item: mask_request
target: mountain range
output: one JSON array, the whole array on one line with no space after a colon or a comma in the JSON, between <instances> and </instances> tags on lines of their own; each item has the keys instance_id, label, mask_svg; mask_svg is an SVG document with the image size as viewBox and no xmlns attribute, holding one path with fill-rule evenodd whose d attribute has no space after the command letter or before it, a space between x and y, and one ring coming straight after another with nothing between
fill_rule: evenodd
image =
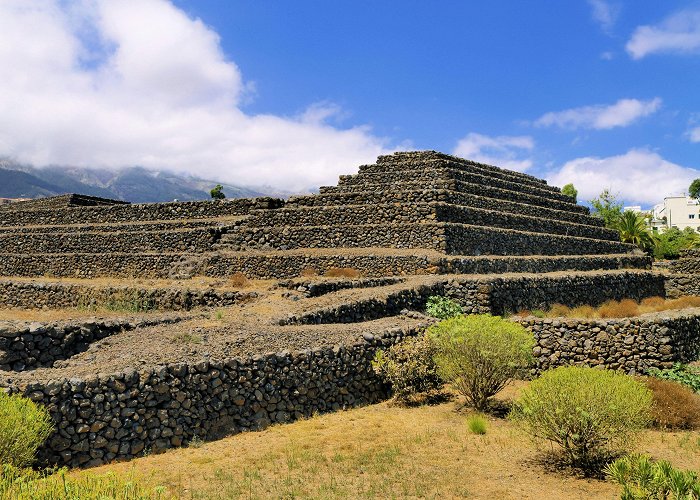
<instances>
[{"instance_id":1,"label":"mountain range","mask_svg":"<svg viewBox=\"0 0 700 500\"><path fill-rule=\"evenodd\" d=\"M209 191L217 184L222 184L225 195L229 198L264 196L286 197L292 194L267 187L250 188L159 170L152 170L141 167L129 167L118 169L99 169L65 166L50 166L38 168L6 159L0 159L0 198L38 198L68 193L76 193L140 203L172 201L176 199L182 201L205 199L210 199Z\"/></svg>"}]
</instances>

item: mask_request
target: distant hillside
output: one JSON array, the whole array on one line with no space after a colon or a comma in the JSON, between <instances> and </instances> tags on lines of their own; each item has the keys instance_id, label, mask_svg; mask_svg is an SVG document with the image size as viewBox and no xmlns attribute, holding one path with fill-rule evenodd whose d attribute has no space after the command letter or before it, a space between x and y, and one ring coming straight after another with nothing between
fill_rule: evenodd
<instances>
[{"instance_id":1,"label":"distant hillside","mask_svg":"<svg viewBox=\"0 0 700 500\"><path fill-rule=\"evenodd\" d=\"M68 193L77 193L136 202L163 202L177 199L183 201L210 198L209 190L217 184L222 184L224 193L230 198L251 197L269 195L284 196L285 193L269 192L264 188L256 190L215 181L180 175L162 171L154 171L139 167L110 170L102 170L78 167L51 166L43 168L37 168L7 160L0 160L0 197L13 198L36 198Z\"/></svg>"}]
</instances>

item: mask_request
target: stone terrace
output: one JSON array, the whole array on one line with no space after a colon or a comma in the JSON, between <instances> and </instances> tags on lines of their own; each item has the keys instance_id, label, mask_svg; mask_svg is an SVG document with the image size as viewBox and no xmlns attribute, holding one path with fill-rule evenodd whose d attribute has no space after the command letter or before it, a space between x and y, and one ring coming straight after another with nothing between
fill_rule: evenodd
<instances>
[{"instance_id":1,"label":"stone terrace","mask_svg":"<svg viewBox=\"0 0 700 500\"><path fill-rule=\"evenodd\" d=\"M293 197L286 201L271 198L151 204L126 204L76 195L21 203L0 210L0 309L9 320L0 325L0 385L47 405L58 428L41 454L46 461L74 466L94 465L209 438L385 398L386 389L370 369L374 352L422 330L427 320L420 313L430 295L445 295L459 302L467 312L503 314L524 309L542 309L554 303L597 305L608 299L641 298L664 294L664 276L651 272L651 259L622 242L597 219L542 179L426 150L389 155L313 195ZM94 308L97 315L105 307L149 310L142 318L32 322L34 312Z\"/></svg>"}]
</instances>

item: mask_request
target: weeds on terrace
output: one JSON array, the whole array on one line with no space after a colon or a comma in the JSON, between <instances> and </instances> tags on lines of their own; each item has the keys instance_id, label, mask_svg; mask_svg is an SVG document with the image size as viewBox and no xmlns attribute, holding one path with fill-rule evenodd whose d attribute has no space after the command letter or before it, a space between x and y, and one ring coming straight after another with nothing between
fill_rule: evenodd
<instances>
[{"instance_id":1,"label":"weeds on terrace","mask_svg":"<svg viewBox=\"0 0 700 500\"><path fill-rule=\"evenodd\" d=\"M632 455L618 459L605 468L605 473L608 478L621 486L622 490L621 498L625 500L644 499L695 500L700 499L700 483L697 473L690 471L683 471L675 468L667 461L653 461L647 455Z\"/></svg>"},{"instance_id":2,"label":"weeds on terrace","mask_svg":"<svg viewBox=\"0 0 700 500\"><path fill-rule=\"evenodd\" d=\"M188 332L182 332L184 333L179 333L173 337L173 342L180 344L185 344L190 343L199 344L203 342L202 336Z\"/></svg>"},{"instance_id":3,"label":"weeds on terrace","mask_svg":"<svg viewBox=\"0 0 700 500\"><path fill-rule=\"evenodd\" d=\"M78 298L77 309L84 310L95 311L101 309L117 312L148 312L156 309L155 301L152 298L144 296L139 290L131 290L127 291L118 291L109 295L103 302L89 295L82 295Z\"/></svg>"},{"instance_id":4,"label":"weeds on terrace","mask_svg":"<svg viewBox=\"0 0 700 500\"><path fill-rule=\"evenodd\" d=\"M245 274L241 272L237 272L230 276L229 280L229 284L232 286L242 288L248 285L248 279Z\"/></svg>"},{"instance_id":5,"label":"weeds on terrace","mask_svg":"<svg viewBox=\"0 0 700 500\"><path fill-rule=\"evenodd\" d=\"M547 311L537 310L521 310L517 315L523 317L531 315L538 317L559 317L576 318L597 319L631 317L642 314L670 310L677 310L692 307L700 307L700 297L687 296L676 299L665 299L661 297L655 297L645 298L639 303L631 299L624 299L620 301L610 300L597 307L586 305L571 307L561 304L553 304Z\"/></svg>"},{"instance_id":6,"label":"weeds on terrace","mask_svg":"<svg viewBox=\"0 0 700 500\"><path fill-rule=\"evenodd\" d=\"M360 276L360 272L354 268L350 268L344 267L346 268L330 267L324 274L324 276L329 277L359 278Z\"/></svg>"},{"instance_id":7,"label":"weeds on terrace","mask_svg":"<svg viewBox=\"0 0 700 500\"><path fill-rule=\"evenodd\" d=\"M482 435L486 434L487 430L487 420L481 415L476 415L470 416L467 420L467 425L470 432L477 435Z\"/></svg>"}]
</instances>

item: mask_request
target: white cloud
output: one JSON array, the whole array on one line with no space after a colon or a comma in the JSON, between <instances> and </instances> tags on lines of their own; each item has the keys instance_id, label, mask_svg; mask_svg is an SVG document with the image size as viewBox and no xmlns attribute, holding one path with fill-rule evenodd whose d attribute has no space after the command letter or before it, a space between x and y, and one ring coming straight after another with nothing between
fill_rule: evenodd
<instances>
[{"instance_id":1,"label":"white cloud","mask_svg":"<svg viewBox=\"0 0 700 500\"><path fill-rule=\"evenodd\" d=\"M494 165L511 170L523 172L532 167L532 159L522 157L523 153L530 152L534 147L534 140L528 136L500 136L492 137L475 133L470 133L459 141L453 151L454 155L480 162Z\"/></svg>"},{"instance_id":2,"label":"white cloud","mask_svg":"<svg viewBox=\"0 0 700 500\"><path fill-rule=\"evenodd\" d=\"M169 169L233 183L253 185L267 184L281 189L296 190L336 182L338 174L351 172L357 165L370 162L389 149L386 140L373 135L367 126L341 128L328 122L343 113L333 103L310 104L309 108L297 116L249 115L240 108L252 89L234 62L228 59L221 49L219 36L200 20L190 18L166 0L84 0L80 2L4 0L0 3L0 67L9 68L0 79L0 154L38 165L59 164L99 167L140 166Z\"/></svg>"},{"instance_id":3,"label":"white cloud","mask_svg":"<svg viewBox=\"0 0 700 500\"><path fill-rule=\"evenodd\" d=\"M656 26L641 26L636 29L626 45L626 50L633 59L640 59L652 53L700 53L700 8L695 7L678 12L668 17Z\"/></svg>"},{"instance_id":4,"label":"white cloud","mask_svg":"<svg viewBox=\"0 0 700 500\"><path fill-rule=\"evenodd\" d=\"M695 127L688 132L688 135L691 142L696 143L700 142L700 127Z\"/></svg>"},{"instance_id":5,"label":"white cloud","mask_svg":"<svg viewBox=\"0 0 700 500\"><path fill-rule=\"evenodd\" d=\"M645 149L633 149L624 154L605 158L591 157L577 158L566 163L559 170L549 174L546 179L553 185L561 186L572 182L579 191L579 200L591 200L598 196L607 187L614 193L619 193L620 198L628 203L651 205L662 202L665 196L686 192L693 179L700 178L700 171L669 162L656 153Z\"/></svg>"},{"instance_id":6,"label":"white cloud","mask_svg":"<svg viewBox=\"0 0 700 500\"><path fill-rule=\"evenodd\" d=\"M534 123L538 126L555 126L572 129L581 128L588 128L601 130L627 126L639 119L655 112L661 107L662 101L659 97L645 101L634 99L621 99L611 105L599 105L587 106L555 112L547 112Z\"/></svg>"},{"instance_id":7,"label":"white cloud","mask_svg":"<svg viewBox=\"0 0 700 500\"><path fill-rule=\"evenodd\" d=\"M612 4L604 0L589 0L588 2L592 9L592 16L594 21L600 25L601 29L607 33L611 31L618 17L620 9L619 5Z\"/></svg>"}]
</instances>

